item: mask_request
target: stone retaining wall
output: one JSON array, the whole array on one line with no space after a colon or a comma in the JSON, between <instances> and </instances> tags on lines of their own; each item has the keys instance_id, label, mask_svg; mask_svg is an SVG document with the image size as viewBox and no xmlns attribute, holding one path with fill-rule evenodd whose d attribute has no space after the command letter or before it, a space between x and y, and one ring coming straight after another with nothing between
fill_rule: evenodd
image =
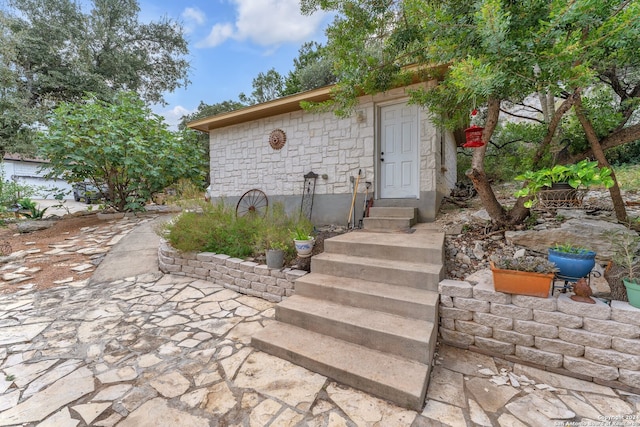
<instances>
[{"instance_id":1,"label":"stone retaining wall","mask_svg":"<svg viewBox=\"0 0 640 427\"><path fill-rule=\"evenodd\" d=\"M594 304L579 303L570 299L568 294L562 294L547 298L541 298L495 292L490 269L473 274L465 281L445 280L439 283L440 301L440 334L443 342L468 349L498 356L514 362L530 364L552 371L635 392L640 392L640 309L633 307L626 302L614 301L609 305L599 300Z\"/></svg>"},{"instance_id":2,"label":"stone retaining wall","mask_svg":"<svg viewBox=\"0 0 640 427\"><path fill-rule=\"evenodd\" d=\"M294 291L294 281L308 272L289 268L281 269L270 269L266 265L231 257L227 255L207 252L195 253L185 253L177 251L166 242L162 241L158 250L159 267L162 272L179 275L183 275L213 282L240 293L258 297L274 302L279 302L285 297L292 295Z\"/></svg>"}]
</instances>

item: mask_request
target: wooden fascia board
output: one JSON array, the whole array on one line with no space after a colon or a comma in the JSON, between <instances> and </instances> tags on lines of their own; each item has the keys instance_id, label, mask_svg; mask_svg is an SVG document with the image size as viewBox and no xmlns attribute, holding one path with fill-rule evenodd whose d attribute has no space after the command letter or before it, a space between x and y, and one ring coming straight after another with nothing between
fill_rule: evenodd
<instances>
[{"instance_id":1,"label":"wooden fascia board","mask_svg":"<svg viewBox=\"0 0 640 427\"><path fill-rule=\"evenodd\" d=\"M213 129L219 128L285 113L301 110L301 102L305 101L312 102L322 102L330 99L332 86L330 86L274 100L226 113L220 114L191 122L186 125L190 128L204 132L208 132Z\"/></svg>"}]
</instances>

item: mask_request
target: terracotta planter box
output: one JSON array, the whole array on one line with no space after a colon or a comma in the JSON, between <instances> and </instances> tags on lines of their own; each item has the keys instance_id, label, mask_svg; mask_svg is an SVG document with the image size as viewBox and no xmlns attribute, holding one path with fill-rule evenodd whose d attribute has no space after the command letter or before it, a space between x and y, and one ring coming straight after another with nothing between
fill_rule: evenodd
<instances>
[{"instance_id":1,"label":"terracotta planter box","mask_svg":"<svg viewBox=\"0 0 640 427\"><path fill-rule=\"evenodd\" d=\"M532 296L543 298L548 298L554 274L546 274L527 272L512 270L504 270L496 268L493 262L491 262L491 269L493 274L494 286L495 290L499 292Z\"/></svg>"}]
</instances>

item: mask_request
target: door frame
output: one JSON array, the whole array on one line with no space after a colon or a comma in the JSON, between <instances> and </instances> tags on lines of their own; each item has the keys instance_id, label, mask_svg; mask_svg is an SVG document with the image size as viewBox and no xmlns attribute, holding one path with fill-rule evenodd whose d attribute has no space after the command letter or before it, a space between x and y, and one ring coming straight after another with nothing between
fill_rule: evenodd
<instances>
[{"instance_id":1,"label":"door frame","mask_svg":"<svg viewBox=\"0 0 640 427\"><path fill-rule=\"evenodd\" d=\"M381 200L393 200L394 198L381 198L382 178L381 148L382 140L382 108L397 105L407 105L409 98L405 98L397 99L390 101L382 102L375 104L375 117L376 123L374 128L375 132L375 143L374 158L376 170L376 194L375 198ZM415 124L416 128L416 140L417 145L416 156L414 160L416 165L416 172L415 176L416 182L416 192L415 196L395 198L404 200L420 200L420 188L421 169L420 165L421 155L421 136L420 132L421 110L417 105L410 106L415 108L416 114Z\"/></svg>"}]
</instances>

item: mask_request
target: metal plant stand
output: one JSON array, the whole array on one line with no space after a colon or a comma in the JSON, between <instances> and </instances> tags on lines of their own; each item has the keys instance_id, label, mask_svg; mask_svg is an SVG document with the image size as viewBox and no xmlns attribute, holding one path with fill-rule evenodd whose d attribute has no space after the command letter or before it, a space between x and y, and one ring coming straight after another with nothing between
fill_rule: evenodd
<instances>
[{"instance_id":1,"label":"metal plant stand","mask_svg":"<svg viewBox=\"0 0 640 427\"><path fill-rule=\"evenodd\" d=\"M304 188L302 200L301 205L301 216L305 216L307 219L311 220L312 209L313 207L313 202L315 191L316 181L318 176L315 172L310 172L304 175Z\"/></svg>"}]
</instances>

